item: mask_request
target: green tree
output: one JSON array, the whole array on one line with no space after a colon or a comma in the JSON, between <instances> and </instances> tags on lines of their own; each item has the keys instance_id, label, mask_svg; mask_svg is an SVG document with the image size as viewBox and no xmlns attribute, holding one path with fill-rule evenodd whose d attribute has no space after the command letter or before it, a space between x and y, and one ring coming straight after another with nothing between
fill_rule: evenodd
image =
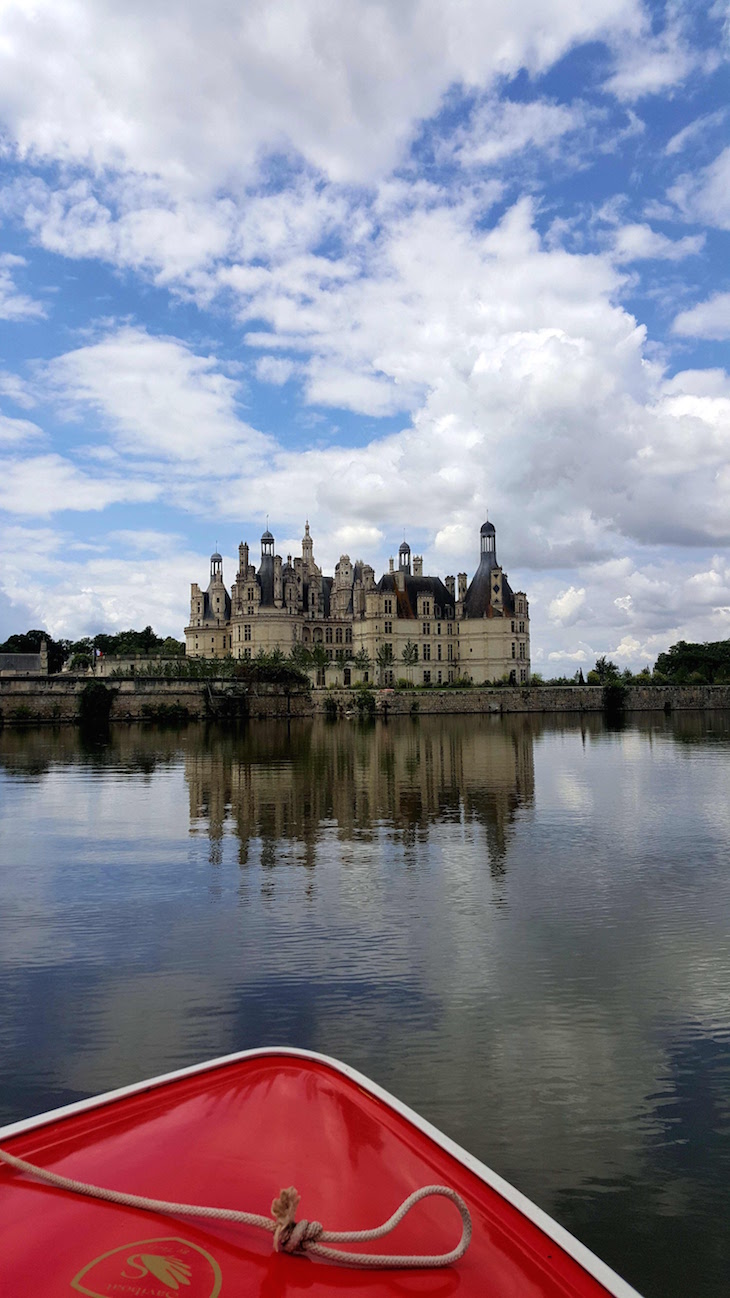
<instances>
[{"instance_id":1,"label":"green tree","mask_svg":"<svg viewBox=\"0 0 730 1298\"><path fill-rule=\"evenodd\" d=\"M363 674L369 673L372 665L370 656L365 648L360 648L353 657L352 662L357 671Z\"/></svg>"},{"instance_id":2,"label":"green tree","mask_svg":"<svg viewBox=\"0 0 730 1298\"><path fill-rule=\"evenodd\" d=\"M387 671L392 670L394 662L394 655L391 643L384 643L378 649L376 653L376 664L379 670L381 685Z\"/></svg>"},{"instance_id":3,"label":"green tree","mask_svg":"<svg viewBox=\"0 0 730 1298\"><path fill-rule=\"evenodd\" d=\"M727 679L730 672L730 639L716 642L694 643L680 641L658 656L654 674L672 684L680 684L691 679L695 675L701 676L706 683L722 683Z\"/></svg>"},{"instance_id":4,"label":"green tree","mask_svg":"<svg viewBox=\"0 0 730 1298\"><path fill-rule=\"evenodd\" d=\"M312 664L311 652L303 643L298 642L293 645L290 655L290 660L294 666L300 670L306 671Z\"/></svg>"},{"instance_id":5,"label":"green tree","mask_svg":"<svg viewBox=\"0 0 730 1298\"><path fill-rule=\"evenodd\" d=\"M598 676L598 683L603 684L610 683L619 679L619 670L616 664L604 656L597 659L594 670Z\"/></svg>"},{"instance_id":6,"label":"green tree","mask_svg":"<svg viewBox=\"0 0 730 1298\"><path fill-rule=\"evenodd\" d=\"M161 647L162 654L166 656L185 656L185 646L184 642L178 640L173 637L169 636L163 640Z\"/></svg>"},{"instance_id":7,"label":"green tree","mask_svg":"<svg viewBox=\"0 0 730 1298\"><path fill-rule=\"evenodd\" d=\"M413 669L418 660L418 644L409 638L403 648L401 657L408 674L408 678L413 684Z\"/></svg>"},{"instance_id":8,"label":"green tree","mask_svg":"<svg viewBox=\"0 0 730 1298\"><path fill-rule=\"evenodd\" d=\"M314 643L311 653L311 665L317 670L317 686L323 686L326 682L326 670L329 663L329 656L322 642Z\"/></svg>"}]
</instances>

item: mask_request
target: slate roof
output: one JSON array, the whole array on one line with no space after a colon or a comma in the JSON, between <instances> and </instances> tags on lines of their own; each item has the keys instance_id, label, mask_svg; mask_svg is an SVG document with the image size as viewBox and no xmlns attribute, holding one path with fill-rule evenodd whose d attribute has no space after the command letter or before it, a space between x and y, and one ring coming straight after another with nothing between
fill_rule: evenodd
<instances>
[{"instance_id":1,"label":"slate roof","mask_svg":"<svg viewBox=\"0 0 730 1298\"><path fill-rule=\"evenodd\" d=\"M274 558L270 555L263 555L257 577L261 592L261 607L274 607ZM264 533L262 540L268 535Z\"/></svg>"},{"instance_id":2,"label":"slate roof","mask_svg":"<svg viewBox=\"0 0 730 1298\"><path fill-rule=\"evenodd\" d=\"M41 672L41 654L2 652L0 656L0 671L7 671L22 674L35 674Z\"/></svg>"},{"instance_id":3,"label":"slate roof","mask_svg":"<svg viewBox=\"0 0 730 1298\"><path fill-rule=\"evenodd\" d=\"M377 587L379 594L392 591L397 599L397 617L417 619L417 598L419 594L429 594L434 599L434 617L438 617L435 608L440 606L441 612L440 616L446 618L448 609L453 618L455 610L454 600L439 577L416 577L406 573L404 581L405 589L401 592L397 587L394 573L383 574Z\"/></svg>"},{"instance_id":4,"label":"slate roof","mask_svg":"<svg viewBox=\"0 0 730 1298\"><path fill-rule=\"evenodd\" d=\"M467 590L464 606L464 616L468 618L479 618L485 615L489 616L494 593L493 589L492 572L497 566L494 554L483 554L478 568ZM502 590L503 596L502 607L505 613L510 615L514 613L514 596L506 577L502 573Z\"/></svg>"}]
</instances>

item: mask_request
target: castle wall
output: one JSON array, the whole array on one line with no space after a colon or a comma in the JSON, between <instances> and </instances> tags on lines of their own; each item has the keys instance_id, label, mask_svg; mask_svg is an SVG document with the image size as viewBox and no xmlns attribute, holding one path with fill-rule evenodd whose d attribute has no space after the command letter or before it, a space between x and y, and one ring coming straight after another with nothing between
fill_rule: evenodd
<instances>
[{"instance_id":1,"label":"castle wall","mask_svg":"<svg viewBox=\"0 0 730 1298\"><path fill-rule=\"evenodd\" d=\"M358 715L358 691L341 689L289 692L275 686L246 687L230 679L194 680L131 677L102 683L113 692L111 721L159 720L177 710L191 718L230 717L307 716L332 713L334 707L340 715ZM601 713L604 695L600 686L529 687L481 689L427 690L373 690L377 715L451 714L484 715L506 713ZM89 684L89 677L68 675L0 678L0 724L57 723L78 721L81 693ZM627 686L625 711L719 710L730 709L730 685L658 686Z\"/></svg>"}]
</instances>

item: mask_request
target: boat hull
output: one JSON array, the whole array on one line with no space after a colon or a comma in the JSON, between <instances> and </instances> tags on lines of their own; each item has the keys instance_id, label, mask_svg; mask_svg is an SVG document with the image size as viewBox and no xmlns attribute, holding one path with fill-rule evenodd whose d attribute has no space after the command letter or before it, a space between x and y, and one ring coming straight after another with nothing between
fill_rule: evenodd
<instances>
[{"instance_id":1,"label":"boat hull","mask_svg":"<svg viewBox=\"0 0 730 1298\"><path fill-rule=\"evenodd\" d=\"M395 1294L511 1298L638 1298L635 1291L512 1187L365 1077L338 1062L303 1050L273 1049L242 1053L83 1102L0 1130L0 1145L15 1156L85 1182L148 1197L269 1214L272 1200L283 1186L295 1185L302 1199L299 1214L322 1222L327 1230L365 1229L382 1223L414 1189L440 1183L455 1189L468 1204L475 1232L467 1254L454 1266L428 1271L360 1270L321 1260L273 1253L271 1235L243 1225L177 1217L98 1201L53 1188L0 1164L0 1237L4 1291L16 1298L49 1298L76 1292L99 1298L217 1298L217 1294L271 1298L306 1290L311 1297L355 1292L363 1298L391 1298ZM386 1240L349 1246L370 1253L446 1253L458 1243L461 1222L454 1205L441 1198L421 1201Z\"/></svg>"}]
</instances>

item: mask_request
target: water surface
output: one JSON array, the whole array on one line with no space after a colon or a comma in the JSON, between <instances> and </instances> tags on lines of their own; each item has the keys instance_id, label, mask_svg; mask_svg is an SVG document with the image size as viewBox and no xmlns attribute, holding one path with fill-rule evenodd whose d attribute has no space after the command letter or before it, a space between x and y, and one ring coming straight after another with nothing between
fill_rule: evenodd
<instances>
[{"instance_id":1,"label":"water surface","mask_svg":"<svg viewBox=\"0 0 730 1298\"><path fill-rule=\"evenodd\" d=\"M600 718L460 717L404 719L378 725L256 722L243 729L117 727L101 742L70 729L9 731L0 737L0 1122L204 1059L266 1042L310 1047L346 1060L392 1091L536 1200L650 1298L719 1298L730 1290L730 714L635 718L623 730L607 730Z\"/></svg>"}]
</instances>

